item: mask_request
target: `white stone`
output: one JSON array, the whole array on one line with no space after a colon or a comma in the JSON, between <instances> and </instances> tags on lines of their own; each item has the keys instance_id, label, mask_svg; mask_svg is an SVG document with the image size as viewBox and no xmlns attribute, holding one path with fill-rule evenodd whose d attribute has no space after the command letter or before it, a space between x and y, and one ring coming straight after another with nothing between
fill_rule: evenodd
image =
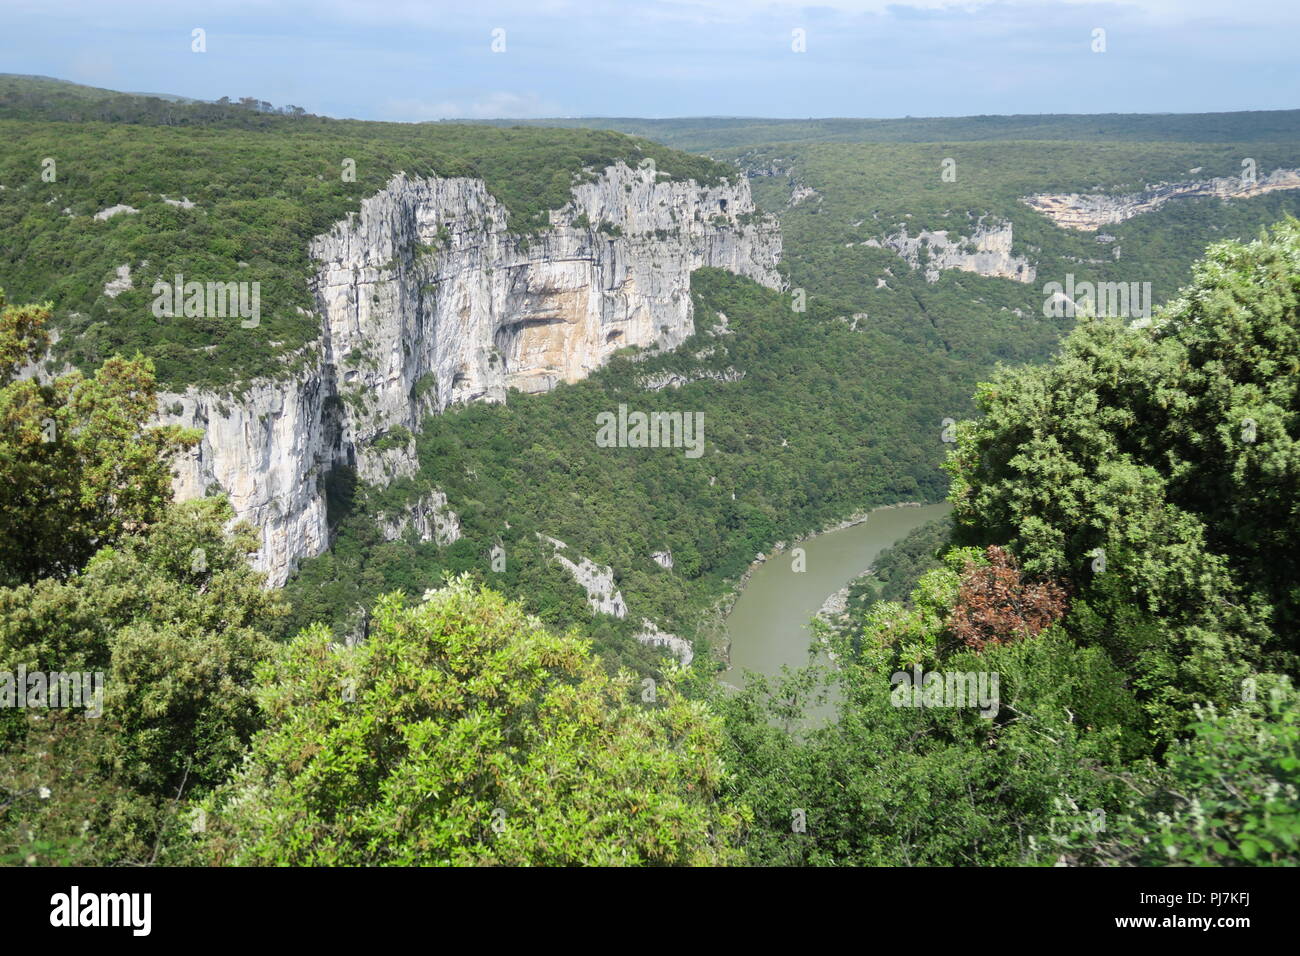
<instances>
[{"instance_id":1,"label":"white stone","mask_svg":"<svg viewBox=\"0 0 1300 956\"><path fill-rule=\"evenodd\" d=\"M375 518L386 541L394 541L402 537L408 527L413 527L420 542L434 541L440 546L446 546L460 539L461 533L458 516L448 508L448 501L445 493L437 489L418 498L399 514L389 516L382 513Z\"/></svg>"},{"instance_id":2,"label":"white stone","mask_svg":"<svg viewBox=\"0 0 1300 956\"><path fill-rule=\"evenodd\" d=\"M1276 191L1300 189L1300 170L1278 169L1261 178L1245 183L1239 175L1175 183L1159 183L1135 193L1117 195L1101 194L1042 194L1026 197L1021 201L1047 216L1059 226L1080 231L1094 231L1106 225L1112 225L1151 211L1172 200L1199 197L1212 197L1227 200L1250 197ZM1199 167L1189 172L1199 172Z\"/></svg>"},{"instance_id":3,"label":"white stone","mask_svg":"<svg viewBox=\"0 0 1300 956\"><path fill-rule=\"evenodd\" d=\"M693 648L690 642L676 635L661 631L656 624L648 619L642 618L642 631L634 635L635 639L646 645L666 648L676 656L683 667L689 666L693 660Z\"/></svg>"},{"instance_id":4,"label":"white stone","mask_svg":"<svg viewBox=\"0 0 1300 956\"><path fill-rule=\"evenodd\" d=\"M108 297L114 298L133 287L130 264L124 264L116 268L116 277L105 284L103 294Z\"/></svg>"},{"instance_id":5,"label":"white stone","mask_svg":"<svg viewBox=\"0 0 1300 956\"><path fill-rule=\"evenodd\" d=\"M614 586L613 569L609 566L599 566L584 556L578 555L578 561L572 561L561 553L570 547L558 539L539 534L539 538L552 546L555 552L553 558L564 567L585 591L593 614L608 614L620 619L627 615L627 607L622 595Z\"/></svg>"},{"instance_id":6,"label":"white stone","mask_svg":"<svg viewBox=\"0 0 1300 956\"><path fill-rule=\"evenodd\" d=\"M118 214L138 214L139 210L124 204L118 204L104 209L94 214L93 218L96 220L106 220Z\"/></svg>"}]
</instances>

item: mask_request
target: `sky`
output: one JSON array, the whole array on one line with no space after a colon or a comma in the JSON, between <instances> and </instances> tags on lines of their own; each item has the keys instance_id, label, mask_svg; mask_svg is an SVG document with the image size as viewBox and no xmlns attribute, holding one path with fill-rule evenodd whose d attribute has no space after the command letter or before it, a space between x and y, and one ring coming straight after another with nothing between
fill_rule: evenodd
<instances>
[{"instance_id":1,"label":"sky","mask_svg":"<svg viewBox=\"0 0 1300 956\"><path fill-rule=\"evenodd\" d=\"M829 0L808 4L746 0L299 0L0 0L0 72L40 74L118 90L177 94L202 99L248 96L331 116L386 120L618 116L898 117L1028 113L1189 112L1300 108L1300 73L1295 59L1300 30L1300 0L1049 0L990 2ZM195 52L194 30L202 30L204 52Z\"/></svg>"}]
</instances>

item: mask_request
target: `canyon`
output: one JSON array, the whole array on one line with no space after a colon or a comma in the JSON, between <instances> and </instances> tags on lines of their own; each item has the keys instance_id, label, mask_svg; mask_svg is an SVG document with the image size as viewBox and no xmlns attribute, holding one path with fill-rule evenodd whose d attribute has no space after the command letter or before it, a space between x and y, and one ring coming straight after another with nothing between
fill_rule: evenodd
<instances>
[{"instance_id":1,"label":"canyon","mask_svg":"<svg viewBox=\"0 0 1300 956\"><path fill-rule=\"evenodd\" d=\"M416 474L415 437L425 417L466 401L504 402L511 388L531 394L581 380L622 348L672 349L695 332L689 274L700 267L718 267L780 289L781 234L775 219L756 212L746 179L712 185L666 178L648 159L634 169L622 162L582 176L565 207L549 212L549 226L531 234L511 232L507 211L478 179L394 176L382 190L310 244L316 271L311 283L321 334L282 376L247 382L228 394L193 387L159 395L159 422L201 428L204 439L177 462L174 491L181 500L219 491L228 495L238 517L260 528L261 548L253 560L272 586L282 585L301 559L321 553L329 544L324 487L331 469L347 466L364 482L380 485ZM454 512L432 491L413 515L387 515L385 535L398 535L412 525L423 539L455 540Z\"/></svg>"}]
</instances>

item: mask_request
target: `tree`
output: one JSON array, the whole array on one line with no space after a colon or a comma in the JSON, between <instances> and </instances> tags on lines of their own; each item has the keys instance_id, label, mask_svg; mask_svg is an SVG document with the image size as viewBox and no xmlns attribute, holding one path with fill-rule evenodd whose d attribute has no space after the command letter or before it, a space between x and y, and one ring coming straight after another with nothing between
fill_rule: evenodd
<instances>
[{"instance_id":1,"label":"tree","mask_svg":"<svg viewBox=\"0 0 1300 956\"><path fill-rule=\"evenodd\" d=\"M1044 843L1058 845L1068 862L1087 865L1295 866L1300 857L1300 709L1290 685L1279 683L1262 699L1221 712L1212 706L1197 707L1188 739L1171 749L1166 765L1156 773L1126 773L1125 799L1118 810L1107 817L1104 829L1084 825L1062 826L1040 838Z\"/></svg>"},{"instance_id":2,"label":"tree","mask_svg":"<svg viewBox=\"0 0 1300 956\"><path fill-rule=\"evenodd\" d=\"M968 564L962 576L960 588L948 626L955 638L974 650L979 651L990 645L1002 644L1034 636L1061 618L1066 606L1065 590L1051 580L1036 581L1023 577L1013 555L999 546L990 546L986 553L987 563L983 565Z\"/></svg>"},{"instance_id":3,"label":"tree","mask_svg":"<svg viewBox=\"0 0 1300 956\"><path fill-rule=\"evenodd\" d=\"M507 864L716 864L730 861L741 814L720 799L725 777L719 754L721 728L700 703L685 700L669 679L649 694L626 673L611 678L575 635L553 635L515 604L461 577L410 608L394 593L380 599L362 643L339 648L323 626L305 630L260 670L266 728L254 741L249 759L234 780L206 802L209 854L218 863L316 865Z\"/></svg>"},{"instance_id":4,"label":"tree","mask_svg":"<svg viewBox=\"0 0 1300 956\"><path fill-rule=\"evenodd\" d=\"M1290 218L1253 243L1216 243L1194 270L1194 281L1143 329L1118 319L1082 319L1051 364L1003 371L981 387L976 400L985 417L959 429L951 496L962 542L1011 547L1028 573L1061 577L1075 596L1075 612L1067 622L1087 623L1087 638L1119 650L1165 734L1176 733L1194 701L1235 701L1242 681L1254 671L1294 672L1300 662L1300 590L1295 587L1294 543L1300 530L1300 354L1300 222ZM1124 633L1136 623L1142 635L1140 647Z\"/></svg>"},{"instance_id":5,"label":"tree","mask_svg":"<svg viewBox=\"0 0 1300 956\"><path fill-rule=\"evenodd\" d=\"M83 565L96 550L157 520L170 498L171 455L195 443L201 433L176 426L146 427L157 410L152 363L144 359L109 358L90 380L75 371L48 382L18 376L24 365L42 360L49 338L44 327L50 316L49 305L8 306L0 290L0 485L7 490L0 511L0 584L17 584L51 576L64 577Z\"/></svg>"},{"instance_id":6,"label":"tree","mask_svg":"<svg viewBox=\"0 0 1300 956\"><path fill-rule=\"evenodd\" d=\"M62 580L49 579L0 590L0 671L103 673L102 714L79 708L0 709L0 860L108 865L160 862L184 842L176 840L183 803L223 781L242 756L261 716L253 696L254 666L269 653L268 633L284 610L279 593L264 590L264 576L248 567L248 557L258 546L256 535L245 524L226 534L233 512L226 500L213 497L171 506L147 531L127 535L96 553L83 569Z\"/></svg>"}]
</instances>

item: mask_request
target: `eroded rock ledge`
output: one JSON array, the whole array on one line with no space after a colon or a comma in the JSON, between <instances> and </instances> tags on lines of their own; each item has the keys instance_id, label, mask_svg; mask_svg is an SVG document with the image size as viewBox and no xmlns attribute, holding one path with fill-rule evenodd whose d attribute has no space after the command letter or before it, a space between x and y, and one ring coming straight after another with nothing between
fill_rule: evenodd
<instances>
[{"instance_id":1,"label":"eroded rock ledge","mask_svg":"<svg viewBox=\"0 0 1300 956\"><path fill-rule=\"evenodd\" d=\"M1140 192L1117 195L1100 193L1088 194L1042 194L1026 197L1021 201L1047 216L1059 226L1079 231L1092 232L1104 226L1116 224L1156 209L1169 201L1185 198L1207 197L1228 200L1246 198L1281 190L1300 189L1300 170L1277 169L1265 177L1245 182L1237 176L1152 185Z\"/></svg>"},{"instance_id":2,"label":"eroded rock ledge","mask_svg":"<svg viewBox=\"0 0 1300 956\"><path fill-rule=\"evenodd\" d=\"M1012 254L1013 228L1010 222L985 223L980 221L970 236L950 237L948 230L921 231L914 237L910 236L906 227L881 239L869 239L860 244L871 247L892 249L914 269L924 268L927 282L937 282L943 270L949 269L970 272L987 277L1004 278L1026 283L1034 282L1036 269L1027 259Z\"/></svg>"}]
</instances>

